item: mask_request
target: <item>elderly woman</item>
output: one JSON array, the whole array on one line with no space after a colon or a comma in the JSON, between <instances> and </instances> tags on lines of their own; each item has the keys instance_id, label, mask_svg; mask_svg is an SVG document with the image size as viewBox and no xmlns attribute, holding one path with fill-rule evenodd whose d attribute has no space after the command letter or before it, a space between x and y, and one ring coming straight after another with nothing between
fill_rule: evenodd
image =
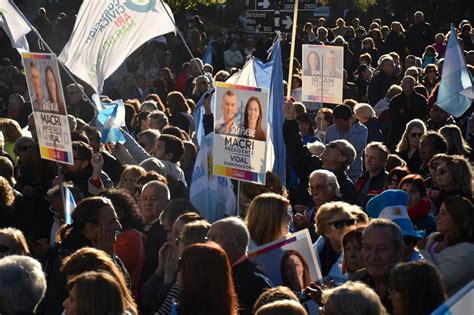
<instances>
[{"instance_id":1,"label":"elderly woman","mask_svg":"<svg viewBox=\"0 0 474 315\"><path fill-rule=\"evenodd\" d=\"M371 105L364 103L359 103L353 108L355 116L361 123L367 127L368 131L367 143L375 141L382 141L383 139L379 121L374 110Z\"/></svg>"},{"instance_id":2,"label":"elderly woman","mask_svg":"<svg viewBox=\"0 0 474 315\"><path fill-rule=\"evenodd\" d=\"M321 267L321 272L323 277L331 279L337 282L343 282L348 278L341 272L342 259L342 238L348 228L356 224L359 216L352 210L359 207L343 202L329 202L319 207L316 217L316 226L317 232L320 236L313 246L317 254ZM359 213L362 211L356 211Z\"/></svg>"},{"instance_id":3,"label":"elderly woman","mask_svg":"<svg viewBox=\"0 0 474 315\"><path fill-rule=\"evenodd\" d=\"M341 269L343 273L349 275L360 269L364 268L362 253L362 236L365 229L365 225L361 225L355 226L347 230L342 239L343 257Z\"/></svg>"},{"instance_id":4,"label":"elderly woman","mask_svg":"<svg viewBox=\"0 0 474 315\"><path fill-rule=\"evenodd\" d=\"M434 265L440 273L447 292L448 296L452 295L474 278L474 237L474 210L472 202L463 196L445 198L436 219L436 226L437 232L430 235L427 239L426 245L422 253L426 260Z\"/></svg>"},{"instance_id":5,"label":"elderly woman","mask_svg":"<svg viewBox=\"0 0 474 315\"><path fill-rule=\"evenodd\" d=\"M249 245L249 249L252 249L256 247L281 238L285 236L289 233L289 227L292 221L292 215L289 201L280 195L273 193L264 193L254 198L248 208L248 212L245 221L250 233L251 240Z\"/></svg>"},{"instance_id":6,"label":"elderly woman","mask_svg":"<svg viewBox=\"0 0 474 315\"><path fill-rule=\"evenodd\" d=\"M470 199L472 198L472 175L469 161L459 155L436 154L432 159L438 162L433 165L430 164L430 170L432 169L434 173L433 181L441 191L437 196L431 198L431 199L438 210L439 209L445 198L450 197L461 196Z\"/></svg>"},{"instance_id":7,"label":"elderly woman","mask_svg":"<svg viewBox=\"0 0 474 315\"><path fill-rule=\"evenodd\" d=\"M425 124L422 120L416 119L412 119L407 125L401 139L396 148L398 155L407 162L409 170L413 173L419 171L422 164L422 161L419 155L418 149L420 142L421 137L426 133L426 128Z\"/></svg>"},{"instance_id":8,"label":"elderly woman","mask_svg":"<svg viewBox=\"0 0 474 315\"><path fill-rule=\"evenodd\" d=\"M121 175L120 180L117 187L126 191L132 196L134 196L136 191L135 183L140 176L145 174L147 172L142 167L135 165L126 165Z\"/></svg>"}]
</instances>

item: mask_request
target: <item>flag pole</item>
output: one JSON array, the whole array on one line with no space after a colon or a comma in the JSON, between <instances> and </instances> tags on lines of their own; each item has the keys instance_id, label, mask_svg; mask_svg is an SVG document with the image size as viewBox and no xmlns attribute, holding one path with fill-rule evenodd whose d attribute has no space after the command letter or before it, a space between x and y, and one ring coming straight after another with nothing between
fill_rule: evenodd
<instances>
[{"instance_id":1,"label":"flag pole","mask_svg":"<svg viewBox=\"0 0 474 315\"><path fill-rule=\"evenodd\" d=\"M192 59L196 59L195 58L191 50L185 40L181 32L176 24L176 23L168 11L165 5L164 4L163 0L160 1L163 6L163 7L167 14L170 19L175 27L176 31L186 48ZM204 73L202 69L200 68L201 75L204 75Z\"/></svg>"},{"instance_id":2,"label":"flag pole","mask_svg":"<svg viewBox=\"0 0 474 315\"><path fill-rule=\"evenodd\" d=\"M40 41L44 44L45 48L51 53L55 55L56 55L42 37L38 30L34 27L12 0L9 0L9 2L18 13L25 21L32 30L36 35ZM70 72L63 63L59 61L59 58L58 61L59 65L63 68L69 77L76 85L80 85L79 84ZM84 95L93 107L95 110L96 108L95 103L91 100L87 94L81 89L80 89L82 94Z\"/></svg>"},{"instance_id":3,"label":"flag pole","mask_svg":"<svg viewBox=\"0 0 474 315\"><path fill-rule=\"evenodd\" d=\"M291 96L291 90L293 70L293 64L295 45L296 38L297 24L298 10L298 6L299 0L295 0L293 20L293 27L292 32L291 47L290 58L289 69L287 85L287 97L290 98Z\"/></svg>"}]
</instances>

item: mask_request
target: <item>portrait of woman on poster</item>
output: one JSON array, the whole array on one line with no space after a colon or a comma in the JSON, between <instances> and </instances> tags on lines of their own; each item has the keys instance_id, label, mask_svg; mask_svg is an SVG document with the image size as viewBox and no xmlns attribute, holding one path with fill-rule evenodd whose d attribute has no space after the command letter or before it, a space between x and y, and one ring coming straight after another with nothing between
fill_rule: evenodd
<instances>
[{"instance_id":1,"label":"portrait of woman on poster","mask_svg":"<svg viewBox=\"0 0 474 315\"><path fill-rule=\"evenodd\" d=\"M304 71L304 75L307 76L317 76L321 75L320 62L320 56L314 51L310 51L308 54L306 59L307 67Z\"/></svg>"},{"instance_id":2,"label":"portrait of woman on poster","mask_svg":"<svg viewBox=\"0 0 474 315\"><path fill-rule=\"evenodd\" d=\"M246 137L250 139L261 141L266 141L266 134L262 127L262 108L260 100L254 96L249 98L247 102L245 107L244 124L244 129L246 132Z\"/></svg>"},{"instance_id":3,"label":"portrait of woman on poster","mask_svg":"<svg viewBox=\"0 0 474 315\"><path fill-rule=\"evenodd\" d=\"M58 84L57 80L52 68L48 65L45 70L45 77L48 95L48 101L50 102L51 106L50 110L58 114L65 114L66 112L64 103L60 96L60 88Z\"/></svg>"},{"instance_id":4,"label":"portrait of woman on poster","mask_svg":"<svg viewBox=\"0 0 474 315\"><path fill-rule=\"evenodd\" d=\"M281 260L280 268L283 285L295 291L299 292L306 288L311 282L310 274L309 270L308 265L304 257L297 250L293 250L286 251Z\"/></svg>"}]
</instances>

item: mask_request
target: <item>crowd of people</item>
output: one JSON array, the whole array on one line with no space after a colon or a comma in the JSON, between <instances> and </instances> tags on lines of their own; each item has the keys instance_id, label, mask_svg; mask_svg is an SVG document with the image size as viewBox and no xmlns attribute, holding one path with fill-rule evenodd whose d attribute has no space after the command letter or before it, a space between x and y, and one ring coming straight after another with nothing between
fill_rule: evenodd
<instances>
[{"instance_id":1,"label":"crowd of people","mask_svg":"<svg viewBox=\"0 0 474 315\"><path fill-rule=\"evenodd\" d=\"M208 92L218 81L224 81L239 70L250 55L265 59L273 38L264 34L248 35L223 29L210 36L198 15L181 30L195 57L186 56L179 37L172 34L152 40L129 57L126 63L105 84L101 102L124 99L126 113L125 144L101 143L101 133L96 124L94 107L83 97L88 88L74 82L64 88L72 138L73 164L59 166L41 157L25 76L13 60L4 57L0 66L0 101L5 108L0 124L2 137L0 163L0 314L198 314L225 315L248 314L309 314L305 304L309 299L319 304L321 314L429 314L474 278L474 218L471 163L474 134L470 109L460 117L453 117L436 103L448 36L459 36L469 71L474 75L474 34L470 21L460 21L456 34L436 33L418 10L409 24L377 19L364 26L357 17L349 22L339 17L333 29L323 17L315 27L308 21L297 35L290 97L284 100L282 128L287 155L275 157L287 161L287 181L282 183L271 171L266 173L266 186L243 182L240 190L233 188L241 206L236 215L209 220L189 198L194 166L199 150L192 113L199 101L207 97L202 125L209 134L214 123ZM301 101L301 44L335 45L344 47L344 102L340 104L309 103ZM288 251L281 260L283 283L278 287L248 253L256 248L308 228L322 277L311 280L304 261L297 252ZM67 225L60 177L77 202ZM54 29L43 8L34 22L41 33ZM290 43L282 34L283 71L288 75ZM65 13L53 21L60 28L69 26ZM209 44L213 63L204 64L202 58ZM257 141L270 136L256 128Z\"/></svg>"}]
</instances>

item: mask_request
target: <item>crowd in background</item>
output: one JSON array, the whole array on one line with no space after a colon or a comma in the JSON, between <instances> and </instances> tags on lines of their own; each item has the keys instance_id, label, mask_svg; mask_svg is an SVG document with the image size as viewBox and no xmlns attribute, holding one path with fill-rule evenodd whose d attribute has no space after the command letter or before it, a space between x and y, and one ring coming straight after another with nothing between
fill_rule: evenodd
<instances>
[{"instance_id":1,"label":"crowd in background","mask_svg":"<svg viewBox=\"0 0 474 315\"><path fill-rule=\"evenodd\" d=\"M65 88L75 164L59 167L41 158L25 76L18 61L1 30L0 101L3 109L0 127L3 137L0 165L0 314L196 314L308 314L303 302L314 300L325 314L429 314L474 278L474 218L471 163L474 128L471 123L472 109L455 118L435 103L449 36L459 36L469 72L474 75L474 34L470 21L457 21L456 35L435 31L418 10L409 24L378 19L364 26L357 17L349 21L339 18L333 26L322 17L316 25L306 22L297 35L290 99L285 99L283 132L287 155L276 157L287 161L287 182L281 183L276 175L268 172L265 186L241 183L238 215L209 222L188 199L198 149L192 112L207 90L240 70L250 55L265 60L274 35L253 35L221 29L210 35L203 20L197 15L180 29L195 58L190 58L179 37L172 34L156 38L137 50L105 83L101 102L124 99L126 112L125 144L101 144L93 107L84 97L87 87L68 83ZM301 101L302 63L302 44L344 46L343 104L324 104ZM248 255L248 251L303 229L309 230L323 278L315 283L306 277L296 254L292 256L293 264L288 267L285 286L276 286ZM64 12L52 19L42 7L33 23L56 53L60 52L74 23ZM58 171L77 202L70 224L66 224ZM284 33L281 41L284 78L288 78L290 41ZM208 44L213 58L210 64L202 63ZM213 121L208 101L203 121Z\"/></svg>"}]
</instances>

